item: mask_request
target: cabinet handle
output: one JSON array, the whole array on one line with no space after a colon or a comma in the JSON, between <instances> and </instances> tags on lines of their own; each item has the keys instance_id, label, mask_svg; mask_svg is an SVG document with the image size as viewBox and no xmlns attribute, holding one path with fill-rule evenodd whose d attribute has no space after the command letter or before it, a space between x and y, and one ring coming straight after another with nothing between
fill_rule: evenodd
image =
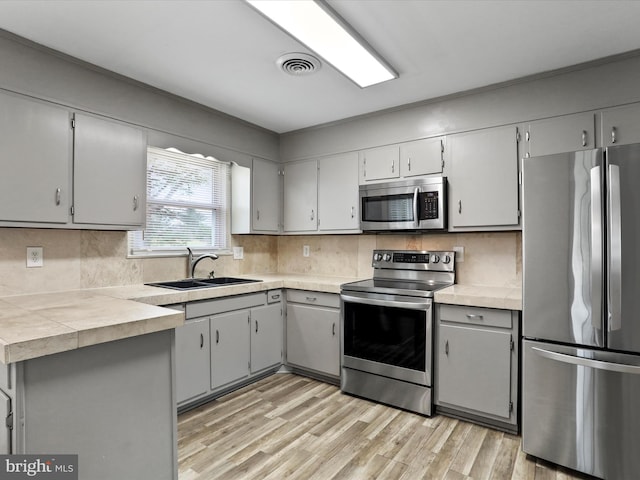
<instances>
[{"instance_id":1,"label":"cabinet handle","mask_svg":"<svg viewBox=\"0 0 640 480\"><path fill-rule=\"evenodd\" d=\"M134 195L133 200L133 211L137 211L139 204L138 200L138 196L136 195Z\"/></svg>"},{"instance_id":2,"label":"cabinet handle","mask_svg":"<svg viewBox=\"0 0 640 480\"><path fill-rule=\"evenodd\" d=\"M352 220L354 218L354 214L355 210L354 206L351 206L351 216Z\"/></svg>"},{"instance_id":3,"label":"cabinet handle","mask_svg":"<svg viewBox=\"0 0 640 480\"><path fill-rule=\"evenodd\" d=\"M219 332L219 330L216 330L216 344L220 343L219 342L220 337Z\"/></svg>"},{"instance_id":4,"label":"cabinet handle","mask_svg":"<svg viewBox=\"0 0 640 480\"><path fill-rule=\"evenodd\" d=\"M274 300L280 299L280 295L279 294L275 294L271 296L271 299Z\"/></svg>"},{"instance_id":5,"label":"cabinet handle","mask_svg":"<svg viewBox=\"0 0 640 480\"><path fill-rule=\"evenodd\" d=\"M448 357L449 353L449 344L448 339L445 344L445 353Z\"/></svg>"},{"instance_id":6,"label":"cabinet handle","mask_svg":"<svg viewBox=\"0 0 640 480\"><path fill-rule=\"evenodd\" d=\"M411 159L409 156L407 160L408 171L411 171Z\"/></svg>"},{"instance_id":7,"label":"cabinet handle","mask_svg":"<svg viewBox=\"0 0 640 480\"><path fill-rule=\"evenodd\" d=\"M336 334L336 326L335 321L332 325L332 335L335 336Z\"/></svg>"},{"instance_id":8,"label":"cabinet handle","mask_svg":"<svg viewBox=\"0 0 640 480\"><path fill-rule=\"evenodd\" d=\"M306 299L308 301L310 301L315 302L317 299L317 297L311 297L307 296Z\"/></svg>"},{"instance_id":9,"label":"cabinet handle","mask_svg":"<svg viewBox=\"0 0 640 480\"><path fill-rule=\"evenodd\" d=\"M311 215L310 220L313 221L315 217L315 213L313 209L311 211Z\"/></svg>"},{"instance_id":10,"label":"cabinet handle","mask_svg":"<svg viewBox=\"0 0 640 480\"><path fill-rule=\"evenodd\" d=\"M55 197L55 202L58 207L61 203L61 188L57 188L56 190Z\"/></svg>"},{"instance_id":11,"label":"cabinet handle","mask_svg":"<svg viewBox=\"0 0 640 480\"><path fill-rule=\"evenodd\" d=\"M391 169L391 173L394 173L395 169L395 160L392 160Z\"/></svg>"},{"instance_id":12,"label":"cabinet handle","mask_svg":"<svg viewBox=\"0 0 640 480\"><path fill-rule=\"evenodd\" d=\"M466 317L471 320L477 319L478 320L483 320L483 315L475 314L467 314Z\"/></svg>"},{"instance_id":13,"label":"cabinet handle","mask_svg":"<svg viewBox=\"0 0 640 480\"><path fill-rule=\"evenodd\" d=\"M616 143L617 139L617 129L616 127L612 127L611 130L611 143L614 144Z\"/></svg>"},{"instance_id":14,"label":"cabinet handle","mask_svg":"<svg viewBox=\"0 0 640 480\"><path fill-rule=\"evenodd\" d=\"M459 200L458 205L458 213L461 214L462 212L462 204L461 200Z\"/></svg>"},{"instance_id":15,"label":"cabinet handle","mask_svg":"<svg viewBox=\"0 0 640 480\"><path fill-rule=\"evenodd\" d=\"M584 130L582 132L582 145L584 148L587 144L587 132L588 131Z\"/></svg>"},{"instance_id":16,"label":"cabinet handle","mask_svg":"<svg viewBox=\"0 0 640 480\"><path fill-rule=\"evenodd\" d=\"M204 343L204 337L202 333L200 335L200 347L202 350Z\"/></svg>"},{"instance_id":17,"label":"cabinet handle","mask_svg":"<svg viewBox=\"0 0 640 480\"><path fill-rule=\"evenodd\" d=\"M255 326L255 332L258 333L258 329L259 329L258 325L258 321L256 319Z\"/></svg>"},{"instance_id":18,"label":"cabinet handle","mask_svg":"<svg viewBox=\"0 0 640 480\"><path fill-rule=\"evenodd\" d=\"M260 211L258 208L257 213L257 218L255 219L259 220L260 218Z\"/></svg>"}]
</instances>

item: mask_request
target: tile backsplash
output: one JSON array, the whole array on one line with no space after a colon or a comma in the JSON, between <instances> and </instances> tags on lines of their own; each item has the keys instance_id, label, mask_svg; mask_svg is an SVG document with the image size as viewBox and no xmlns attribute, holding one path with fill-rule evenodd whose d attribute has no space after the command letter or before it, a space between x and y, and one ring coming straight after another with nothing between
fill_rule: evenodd
<instances>
[{"instance_id":1,"label":"tile backsplash","mask_svg":"<svg viewBox=\"0 0 640 480\"><path fill-rule=\"evenodd\" d=\"M377 248L443 250L458 246L464 247L464 262L457 264L457 283L518 287L522 284L521 233L513 232L407 235L375 235L233 236L232 246L243 246L245 258L235 261L231 255L222 255L215 263L205 259L198 266L195 276L205 276L214 269L216 276L229 276L256 273L291 273L366 278L372 276L371 251ZM26 293L133 284L187 277L186 257L156 258L127 258L127 232L53 229L0 228L0 294ZM43 246L44 267L26 269L26 250L28 246ZM309 246L309 257L302 256L304 245Z\"/></svg>"}]
</instances>

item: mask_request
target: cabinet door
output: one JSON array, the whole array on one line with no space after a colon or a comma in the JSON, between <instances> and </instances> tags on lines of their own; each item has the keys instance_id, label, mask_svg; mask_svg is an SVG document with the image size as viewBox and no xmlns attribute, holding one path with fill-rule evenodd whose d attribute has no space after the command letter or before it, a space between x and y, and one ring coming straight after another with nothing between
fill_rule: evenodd
<instances>
[{"instance_id":1,"label":"cabinet door","mask_svg":"<svg viewBox=\"0 0 640 480\"><path fill-rule=\"evenodd\" d=\"M360 184L369 181L394 178L398 178L400 174L399 159L399 145L388 146L369 149L359 152L360 176Z\"/></svg>"},{"instance_id":2,"label":"cabinet door","mask_svg":"<svg viewBox=\"0 0 640 480\"><path fill-rule=\"evenodd\" d=\"M438 173L442 173L442 164L443 146L444 138L438 137L400 144L400 172L403 177Z\"/></svg>"},{"instance_id":3,"label":"cabinet door","mask_svg":"<svg viewBox=\"0 0 640 480\"><path fill-rule=\"evenodd\" d=\"M295 304L287 304L287 363L338 377L340 372L339 331L339 311L335 309L325 308Z\"/></svg>"},{"instance_id":4,"label":"cabinet door","mask_svg":"<svg viewBox=\"0 0 640 480\"><path fill-rule=\"evenodd\" d=\"M249 370L249 309L211 316L210 332L211 340L211 388L213 389L248 376Z\"/></svg>"},{"instance_id":5,"label":"cabinet door","mask_svg":"<svg viewBox=\"0 0 640 480\"><path fill-rule=\"evenodd\" d=\"M6 94L0 94L0 166L2 170L0 177L0 220L20 222L37 222L66 223L69 218L70 195L71 137L70 113L64 109Z\"/></svg>"},{"instance_id":6,"label":"cabinet door","mask_svg":"<svg viewBox=\"0 0 640 480\"><path fill-rule=\"evenodd\" d=\"M602 113L602 142L604 147L626 144L636 143L640 142L640 104L637 103L629 105L605 110Z\"/></svg>"},{"instance_id":7,"label":"cabinet door","mask_svg":"<svg viewBox=\"0 0 640 480\"><path fill-rule=\"evenodd\" d=\"M282 363L283 333L282 306L281 302L251 309L251 374L269 367L273 367Z\"/></svg>"},{"instance_id":8,"label":"cabinet door","mask_svg":"<svg viewBox=\"0 0 640 480\"><path fill-rule=\"evenodd\" d=\"M438 351L437 390L438 402L474 410L508 419L510 415L511 389L511 333L447 325L440 325Z\"/></svg>"},{"instance_id":9,"label":"cabinet door","mask_svg":"<svg viewBox=\"0 0 640 480\"><path fill-rule=\"evenodd\" d=\"M11 429L13 425L9 426L5 420L0 428L0 454L5 455L11 454ZM4 392L0 391L0 419L8 419L10 414L12 411L11 404L11 400Z\"/></svg>"},{"instance_id":10,"label":"cabinet door","mask_svg":"<svg viewBox=\"0 0 640 480\"><path fill-rule=\"evenodd\" d=\"M320 231L344 230L359 231L359 196L358 173L358 158L356 152L319 159L318 172L318 197L319 227Z\"/></svg>"},{"instance_id":11,"label":"cabinet door","mask_svg":"<svg viewBox=\"0 0 640 480\"><path fill-rule=\"evenodd\" d=\"M209 317L195 320L189 320L182 326L176 328L175 340L176 360L176 380L177 402L182 402L208 392L210 382Z\"/></svg>"},{"instance_id":12,"label":"cabinet door","mask_svg":"<svg viewBox=\"0 0 640 480\"><path fill-rule=\"evenodd\" d=\"M279 232L280 203L280 185L279 164L258 158L253 158L252 181L252 222L254 231L267 232Z\"/></svg>"},{"instance_id":13,"label":"cabinet door","mask_svg":"<svg viewBox=\"0 0 640 480\"><path fill-rule=\"evenodd\" d=\"M570 115L541 120L529 124L525 136L527 148L526 156L530 157L583 150L595 148L595 118L593 113L583 113L585 114Z\"/></svg>"},{"instance_id":14,"label":"cabinet door","mask_svg":"<svg viewBox=\"0 0 640 480\"><path fill-rule=\"evenodd\" d=\"M284 230L289 232L294 231L317 231L317 162L313 160L287 164L284 168Z\"/></svg>"},{"instance_id":15,"label":"cabinet door","mask_svg":"<svg viewBox=\"0 0 640 480\"><path fill-rule=\"evenodd\" d=\"M141 129L87 115L75 114L74 143L74 223L133 226L144 225L146 212L146 135Z\"/></svg>"},{"instance_id":16,"label":"cabinet door","mask_svg":"<svg viewBox=\"0 0 640 480\"><path fill-rule=\"evenodd\" d=\"M449 213L450 229L455 231L456 227L498 227L519 225L517 130L515 126L490 129L449 136L447 141L451 166L448 179L449 191Z\"/></svg>"}]
</instances>

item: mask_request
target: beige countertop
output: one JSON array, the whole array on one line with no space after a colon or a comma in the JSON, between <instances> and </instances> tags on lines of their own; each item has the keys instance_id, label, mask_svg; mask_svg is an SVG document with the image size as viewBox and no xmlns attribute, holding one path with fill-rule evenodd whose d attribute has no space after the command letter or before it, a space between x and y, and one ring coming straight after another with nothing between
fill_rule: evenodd
<instances>
[{"instance_id":1,"label":"beige countertop","mask_svg":"<svg viewBox=\"0 0 640 480\"><path fill-rule=\"evenodd\" d=\"M521 288L487 286L465 285L457 284L450 287L440 290L435 293L434 299L436 303L473 306L502 309L515 310L522 310L522 293Z\"/></svg>"},{"instance_id":2,"label":"beige countertop","mask_svg":"<svg viewBox=\"0 0 640 480\"><path fill-rule=\"evenodd\" d=\"M20 295L0 295L0 362L6 364L66 351L96 344L173 328L184 324L184 312L161 306L283 288L338 293L342 284L359 279L355 278L278 274L261 274L249 276L262 282L185 291L142 285L136 285ZM520 289L513 288L455 285L436 293L435 302L484 307L520 310L522 302Z\"/></svg>"}]
</instances>

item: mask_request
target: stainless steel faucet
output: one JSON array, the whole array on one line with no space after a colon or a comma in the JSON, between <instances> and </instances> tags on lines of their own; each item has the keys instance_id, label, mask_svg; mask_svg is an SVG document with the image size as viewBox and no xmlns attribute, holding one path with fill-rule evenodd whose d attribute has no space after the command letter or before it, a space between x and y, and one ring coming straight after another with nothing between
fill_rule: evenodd
<instances>
[{"instance_id":1,"label":"stainless steel faucet","mask_svg":"<svg viewBox=\"0 0 640 480\"><path fill-rule=\"evenodd\" d=\"M200 261L206 258L209 258L213 260L217 260L219 258L218 255L211 253L204 254L194 259L192 251L189 247L187 247L188 253L188 270L191 278L194 278L194 274L196 266ZM213 270L209 276L213 277Z\"/></svg>"}]
</instances>

